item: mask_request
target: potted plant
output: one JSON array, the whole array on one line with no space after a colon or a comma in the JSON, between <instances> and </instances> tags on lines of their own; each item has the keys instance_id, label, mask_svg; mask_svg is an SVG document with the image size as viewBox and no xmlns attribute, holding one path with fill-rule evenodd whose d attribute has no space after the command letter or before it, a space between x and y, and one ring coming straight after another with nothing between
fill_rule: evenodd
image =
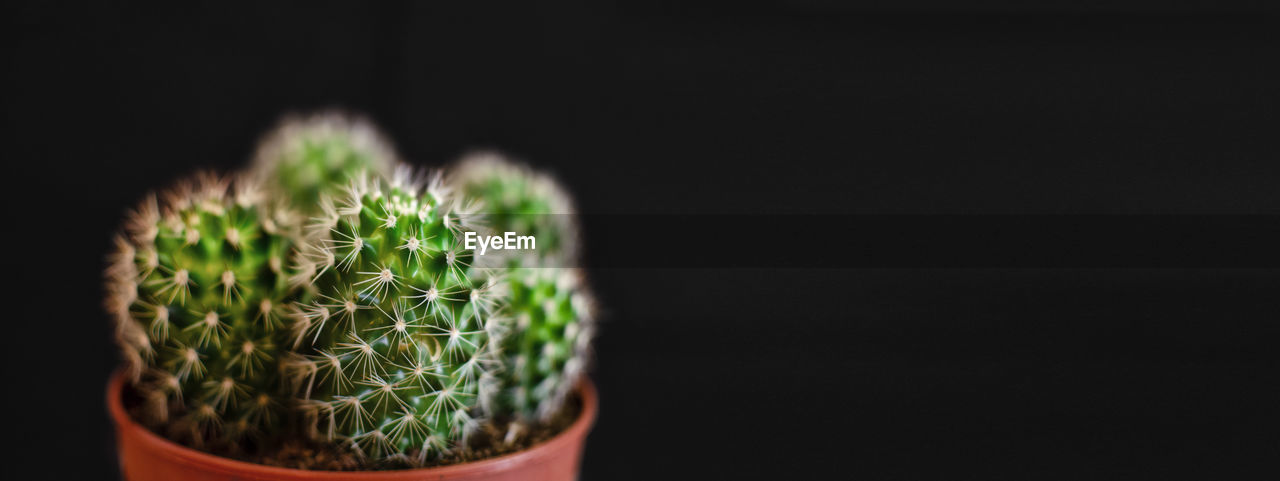
<instances>
[{"instance_id":1,"label":"potted plant","mask_svg":"<svg viewBox=\"0 0 1280 481\"><path fill-rule=\"evenodd\" d=\"M334 113L287 120L260 145L251 172L228 177L203 174L143 201L127 218L107 270L107 309L113 316L124 365L109 385L108 406L117 429L122 471L131 479L574 479L584 440L596 413L596 394L583 374L594 324L592 298L579 270L572 266L577 236L569 197L552 179L494 154L477 154L450 168L449 174L418 175L400 163L381 136L365 122ZM518 232L543 243L524 250L475 251L468 239L499 239L505 232Z\"/></svg>"}]
</instances>

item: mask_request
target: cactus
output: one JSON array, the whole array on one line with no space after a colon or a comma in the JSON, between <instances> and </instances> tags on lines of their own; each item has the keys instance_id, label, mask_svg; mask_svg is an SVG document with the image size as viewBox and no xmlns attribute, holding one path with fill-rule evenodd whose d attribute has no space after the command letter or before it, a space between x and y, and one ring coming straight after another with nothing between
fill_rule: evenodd
<instances>
[{"instance_id":1,"label":"cactus","mask_svg":"<svg viewBox=\"0 0 1280 481\"><path fill-rule=\"evenodd\" d=\"M501 390L498 398L502 412L513 412L518 422L508 436L515 436L531 421L547 421L562 410L566 399L584 375L594 328L593 298L587 291L579 268L514 268L506 273L511 297L507 316L500 318L511 324L501 337L504 370L499 373Z\"/></svg>"},{"instance_id":2,"label":"cactus","mask_svg":"<svg viewBox=\"0 0 1280 481\"><path fill-rule=\"evenodd\" d=\"M477 404L492 393L479 381L496 367L495 348L487 343L497 310L505 301L504 284L472 264L472 253L462 249L460 231L473 228L474 215L443 188L438 176L425 185L401 170L393 180L355 179L337 203L326 202L302 249L296 284L314 284L318 290L312 299L298 303L292 332L297 353L285 361L283 366L315 436L340 442L372 460L396 460L419 466L451 450L479 426Z\"/></svg>"},{"instance_id":3,"label":"cactus","mask_svg":"<svg viewBox=\"0 0 1280 481\"><path fill-rule=\"evenodd\" d=\"M230 180L207 174L182 183L159 201L152 194L128 217L125 232L117 236L109 270L107 307L115 319L118 340L132 381L144 400L145 419L155 427L164 426L171 437L200 447L239 449L248 438L257 438L278 428L285 403L275 364L286 336L282 317L295 292L288 285L287 257L292 246L291 220L286 211L261 209L259 193L252 183L243 179Z\"/></svg>"},{"instance_id":4,"label":"cactus","mask_svg":"<svg viewBox=\"0 0 1280 481\"><path fill-rule=\"evenodd\" d=\"M577 229L568 195L549 177L491 154L475 155L460 164L447 184L438 176L415 176L403 168L389 177L396 155L369 124L334 113L285 120L257 149L252 174L232 180L203 174L158 198L150 195L130 216L116 243L107 272L107 308L116 320L116 337L145 423L179 441L218 452L235 453L290 437L297 423L314 439L333 441L372 462L367 467L454 461L472 456L467 438L476 431L495 432L487 419L508 421L508 443L533 422L547 422L559 412L583 373L593 325L592 303L579 270L568 265L576 258ZM484 260L463 247L463 232L480 230L486 220L498 231L535 235L538 249L529 255L492 255ZM300 205L312 219L304 232L285 205ZM475 197L490 207L488 219L478 214L480 204L462 200Z\"/></svg>"},{"instance_id":5,"label":"cactus","mask_svg":"<svg viewBox=\"0 0 1280 481\"><path fill-rule=\"evenodd\" d=\"M479 200L487 226L486 233L495 234L514 232L523 235L533 235L537 241L537 248L532 254L496 255L510 266L563 266L573 264L578 256L577 248L578 234L574 206L569 196L551 176L534 170L524 164L513 162L494 152L478 152L465 157L453 167L450 182L466 197Z\"/></svg>"},{"instance_id":6,"label":"cactus","mask_svg":"<svg viewBox=\"0 0 1280 481\"><path fill-rule=\"evenodd\" d=\"M562 410L565 401L585 371L591 338L595 329L592 297L586 290L581 270L570 266L576 259L577 228L569 195L553 179L526 166L509 161L494 153L481 153L466 157L456 166L452 182L465 194L480 200L491 233L514 232L521 235L533 234L539 243L535 251L503 251L496 259L510 268L505 272L512 298L502 320L511 324L498 328L504 369L498 374L499 404L493 411L515 413L516 420L507 436L517 437L530 421L547 421Z\"/></svg>"},{"instance_id":7,"label":"cactus","mask_svg":"<svg viewBox=\"0 0 1280 481\"><path fill-rule=\"evenodd\" d=\"M307 215L319 214L320 197L341 194L341 189L352 179L367 172L377 176L389 176L397 162L394 150L382 134L370 123L361 118L334 112L324 112L305 117L293 116L284 118L275 129L263 138L253 160L253 173L274 197L285 199Z\"/></svg>"}]
</instances>

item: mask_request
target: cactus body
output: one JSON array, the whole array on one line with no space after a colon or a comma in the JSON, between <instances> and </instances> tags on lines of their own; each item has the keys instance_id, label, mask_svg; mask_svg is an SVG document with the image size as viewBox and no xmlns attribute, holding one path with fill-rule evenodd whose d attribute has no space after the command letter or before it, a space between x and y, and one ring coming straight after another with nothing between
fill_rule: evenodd
<instances>
[{"instance_id":1,"label":"cactus body","mask_svg":"<svg viewBox=\"0 0 1280 481\"><path fill-rule=\"evenodd\" d=\"M495 365L486 329L505 297L502 286L480 269L471 266L471 254L460 247L460 233L471 217L434 181L422 193L419 185L400 175L398 181L358 180L319 220L301 254L305 262L298 282L316 285L315 297L298 305L293 333L299 354L286 363L295 390L302 399L316 436L342 441L375 460L393 458L419 465L448 450L477 426L474 407L484 394L480 379Z\"/></svg>"},{"instance_id":2,"label":"cactus body","mask_svg":"<svg viewBox=\"0 0 1280 481\"><path fill-rule=\"evenodd\" d=\"M307 215L318 215L321 196L339 195L350 180L366 173L376 176L389 176L397 162L394 150L382 134L368 122L360 118L329 111L306 117L287 117L260 144L253 161L253 173L274 197L284 199Z\"/></svg>"},{"instance_id":3,"label":"cactus body","mask_svg":"<svg viewBox=\"0 0 1280 481\"><path fill-rule=\"evenodd\" d=\"M229 196L230 182L208 175L182 185L158 202L152 195L130 216L126 234L117 238L113 263L108 270L108 307L116 317L118 337L136 387L146 400L147 416L154 424L166 426L169 435L197 446L212 444L235 448L248 436L257 436L274 428L279 421L284 399L276 367L285 337L282 316L294 293L288 284L286 261L292 244L287 217L260 209L254 189L241 182Z\"/></svg>"},{"instance_id":4,"label":"cactus body","mask_svg":"<svg viewBox=\"0 0 1280 481\"><path fill-rule=\"evenodd\" d=\"M569 196L559 184L547 174L536 171L525 165L508 160L500 155L492 152L481 152L464 157L452 170L450 182L466 197L479 201L485 222L484 233L500 235L506 232L515 232L521 235L533 235L537 240L537 249L531 252L520 252L513 255L493 255L492 259L500 258L508 266L538 267L571 265L576 262L578 234L574 207Z\"/></svg>"},{"instance_id":5,"label":"cactus body","mask_svg":"<svg viewBox=\"0 0 1280 481\"><path fill-rule=\"evenodd\" d=\"M581 270L571 266L576 260L577 227L570 198L560 185L548 176L492 153L480 153L465 158L455 168L453 181L464 194L480 200L488 229L492 233L515 232L519 235L533 234L539 243L536 250L502 254L485 261L507 265L506 278L512 296L503 321L510 324L500 329L503 365L497 381L501 387L498 412L512 412L521 421L546 420L561 410L565 400L585 371L591 338L595 329L592 297L586 290Z\"/></svg>"},{"instance_id":6,"label":"cactus body","mask_svg":"<svg viewBox=\"0 0 1280 481\"><path fill-rule=\"evenodd\" d=\"M506 274L511 294L509 316L502 318L512 324L502 338L503 366L500 401L520 419L545 421L560 411L567 397L584 374L594 327L591 296L586 291L580 270L567 268L514 268Z\"/></svg>"}]
</instances>

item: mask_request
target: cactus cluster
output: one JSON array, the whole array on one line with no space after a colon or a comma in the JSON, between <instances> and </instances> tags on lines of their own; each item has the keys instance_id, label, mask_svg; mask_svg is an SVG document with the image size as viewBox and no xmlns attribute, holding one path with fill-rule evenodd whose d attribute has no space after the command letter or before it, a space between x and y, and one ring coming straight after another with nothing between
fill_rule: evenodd
<instances>
[{"instance_id":1,"label":"cactus cluster","mask_svg":"<svg viewBox=\"0 0 1280 481\"><path fill-rule=\"evenodd\" d=\"M284 313L294 299L287 262L293 240L287 226L293 224L284 211L263 209L256 187L243 178L233 181L206 174L182 184L159 199L151 195L128 217L126 233L118 236L109 275L108 309L113 313L129 372L147 402L146 417L155 424L164 424L171 435L198 445L206 443L235 446L247 436L256 436L276 429L284 403L276 366L286 334Z\"/></svg>"},{"instance_id":2,"label":"cactus cluster","mask_svg":"<svg viewBox=\"0 0 1280 481\"><path fill-rule=\"evenodd\" d=\"M473 433L499 434L511 446L564 410L584 371L594 323L593 303L576 260L577 229L568 195L550 177L492 154L473 155L451 168L447 176L418 174L401 164L378 132L364 122L332 114L288 119L261 143L250 174L229 180L205 174L160 197L151 196L129 215L107 268L107 308L116 320L117 339L144 419L152 428L193 446L231 453L288 439L304 438L355 454L370 467L417 466L466 459ZM509 232L537 237L536 251L480 256L463 246L464 232Z\"/></svg>"}]
</instances>

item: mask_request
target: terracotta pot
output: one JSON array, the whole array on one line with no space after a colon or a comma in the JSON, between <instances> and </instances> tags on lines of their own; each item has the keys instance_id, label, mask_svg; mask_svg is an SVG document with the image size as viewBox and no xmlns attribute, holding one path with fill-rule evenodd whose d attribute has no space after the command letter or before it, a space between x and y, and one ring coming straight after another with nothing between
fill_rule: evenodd
<instances>
[{"instance_id":1,"label":"terracotta pot","mask_svg":"<svg viewBox=\"0 0 1280 481\"><path fill-rule=\"evenodd\" d=\"M578 419L566 430L552 439L520 452L468 463L440 467L404 470L355 472L311 471L267 466L229 459L194 450L167 440L133 421L123 407L122 394L124 379L120 372L110 378L107 395L108 409L116 427L119 460L124 478L129 481L300 480L315 481L326 480L403 481L417 480L564 481L576 479L585 438L594 421L598 403L594 387L586 381L579 390L583 400L583 409Z\"/></svg>"}]
</instances>

